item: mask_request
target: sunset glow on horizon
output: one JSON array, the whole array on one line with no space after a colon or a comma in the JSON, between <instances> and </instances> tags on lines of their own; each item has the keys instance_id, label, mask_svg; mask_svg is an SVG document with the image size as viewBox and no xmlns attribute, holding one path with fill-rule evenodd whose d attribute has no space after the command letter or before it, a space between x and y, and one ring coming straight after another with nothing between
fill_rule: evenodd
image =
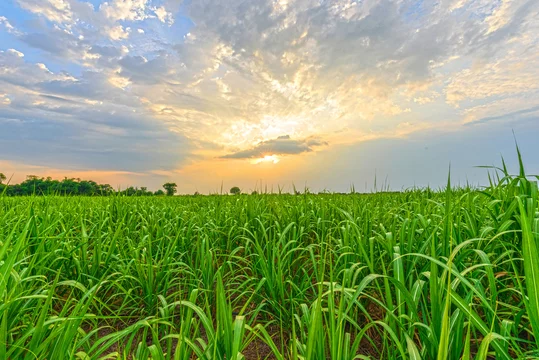
<instances>
[{"instance_id":1,"label":"sunset glow on horizon","mask_svg":"<svg viewBox=\"0 0 539 360\"><path fill-rule=\"evenodd\" d=\"M265 155L265 156L253 160L252 163L254 164L267 163L271 163L275 164L279 162L280 160L278 156L274 155Z\"/></svg>"}]
</instances>

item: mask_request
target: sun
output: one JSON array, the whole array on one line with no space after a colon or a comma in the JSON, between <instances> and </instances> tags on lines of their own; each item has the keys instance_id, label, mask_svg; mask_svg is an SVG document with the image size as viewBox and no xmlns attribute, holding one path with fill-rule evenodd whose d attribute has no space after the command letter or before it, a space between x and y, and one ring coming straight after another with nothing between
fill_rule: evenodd
<instances>
[{"instance_id":1,"label":"sun","mask_svg":"<svg viewBox=\"0 0 539 360\"><path fill-rule=\"evenodd\" d=\"M266 155L260 158L253 159L251 162L254 164L267 163L271 163L275 164L279 162L280 160L278 156L273 154L274 155Z\"/></svg>"}]
</instances>

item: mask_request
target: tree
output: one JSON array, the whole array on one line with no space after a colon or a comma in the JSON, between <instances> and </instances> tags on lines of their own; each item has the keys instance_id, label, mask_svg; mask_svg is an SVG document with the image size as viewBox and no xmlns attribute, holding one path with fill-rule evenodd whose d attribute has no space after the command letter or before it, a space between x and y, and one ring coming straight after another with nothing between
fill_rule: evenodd
<instances>
[{"instance_id":1,"label":"tree","mask_svg":"<svg viewBox=\"0 0 539 360\"><path fill-rule=\"evenodd\" d=\"M84 181L79 181L79 186L78 191L79 189L79 195L94 195L98 184L96 182L89 180L91 181L82 180Z\"/></svg>"},{"instance_id":2,"label":"tree","mask_svg":"<svg viewBox=\"0 0 539 360\"><path fill-rule=\"evenodd\" d=\"M114 188L112 188L112 186L108 184L101 184L97 186L97 193L104 196L114 193Z\"/></svg>"},{"instance_id":3,"label":"tree","mask_svg":"<svg viewBox=\"0 0 539 360\"><path fill-rule=\"evenodd\" d=\"M166 194L162 191L164 190L160 190L160 189L154 192L155 197L156 196L162 196Z\"/></svg>"},{"instance_id":4,"label":"tree","mask_svg":"<svg viewBox=\"0 0 539 360\"><path fill-rule=\"evenodd\" d=\"M5 181L7 179L5 175L2 173L0 173L0 184L4 183L2 182Z\"/></svg>"},{"instance_id":5,"label":"tree","mask_svg":"<svg viewBox=\"0 0 539 360\"><path fill-rule=\"evenodd\" d=\"M230 193L234 195L240 194L241 192L240 188L236 186L235 186L230 189Z\"/></svg>"},{"instance_id":6,"label":"tree","mask_svg":"<svg viewBox=\"0 0 539 360\"><path fill-rule=\"evenodd\" d=\"M138 193L138 189L137 189L132 186L130 186L124 190L124 194L127 196L133 196Z\"/></svg>"},{"instance_id":7,"label":"tree","mask_svg":"<svg viewBox=\"0 0 539 360\"><path fill-rule=\"evenodd\" d=\"M177 184L175 183L165 183L163 186L164 190L165 189L167 197L168 196L173 196L177 191Z\"/></svg>"}]
</instances>

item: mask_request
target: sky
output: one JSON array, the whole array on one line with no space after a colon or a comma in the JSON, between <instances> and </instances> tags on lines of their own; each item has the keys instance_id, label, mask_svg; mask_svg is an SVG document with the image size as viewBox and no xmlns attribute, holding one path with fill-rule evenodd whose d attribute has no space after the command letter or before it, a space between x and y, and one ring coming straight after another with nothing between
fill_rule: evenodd
<instances>
[{"instance_id":1,"label":"sky","mask_svg":"<svg viewBox=\"0 0 539 360\"><path fill-rule=\"evenodd\" d=\"M180 193L207 193L238 186L244 190L308 188L312 191L369 191L384 186L397 190L420 186L442 187L450 170L453 184L486 184L486 170L476 166L501 165L501 156L516 171L515 137L523 154L528 173L539 172L539 0L107 0L1 0L0 5L0 171L17 183L29 174L56 178L71 177L90 179L116 187L143 186L156 190L165 182L176 181Z\"/></svg>"}]
</instances>

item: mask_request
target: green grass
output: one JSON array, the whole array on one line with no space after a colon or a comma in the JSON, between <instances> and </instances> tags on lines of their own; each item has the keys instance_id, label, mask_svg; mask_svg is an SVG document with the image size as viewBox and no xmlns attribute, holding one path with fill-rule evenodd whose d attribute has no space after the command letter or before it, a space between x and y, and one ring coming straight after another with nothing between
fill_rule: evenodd
<instances>
[{"instance_id":1,"label":"green grass","mask_svg":"<svg viewBox=\"0 0 539 360\"><path fill-rule=\"evenodd\" d=\"M0 359L257 359L481 359L535 358L539 357L539 216L537 184L521 173L511 177L504 167L492 174L490 187L482 190L467 189L417 190L400 193L338 195L328 194L179 197L170 198L0 197Z\"/></svg>"}]
</instances>

